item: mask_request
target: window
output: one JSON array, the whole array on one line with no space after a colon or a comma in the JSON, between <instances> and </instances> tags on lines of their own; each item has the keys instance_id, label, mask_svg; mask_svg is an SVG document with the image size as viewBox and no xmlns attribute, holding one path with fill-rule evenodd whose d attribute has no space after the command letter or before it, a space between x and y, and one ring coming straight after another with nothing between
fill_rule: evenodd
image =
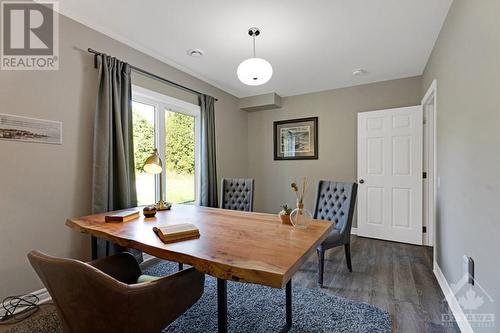
<instances>
[{"instance_id":1,"label":"window","mask_svg":"<svg viewBox=\"0 0 500 333\"><path fill-rule=\"evenodd\" d=\"M133 85L133 101L132 105L135 167L138 205L149 205L159 200L161 190L163 191L165 200L174 203L198 203L199 174L200 106L189 103ZM157 148L163 164L162 176L164 189L160 189L160 182L159 175L149 174L143 171L144 162L151 154L154 148Z\"/></svg>"}]
</instances>

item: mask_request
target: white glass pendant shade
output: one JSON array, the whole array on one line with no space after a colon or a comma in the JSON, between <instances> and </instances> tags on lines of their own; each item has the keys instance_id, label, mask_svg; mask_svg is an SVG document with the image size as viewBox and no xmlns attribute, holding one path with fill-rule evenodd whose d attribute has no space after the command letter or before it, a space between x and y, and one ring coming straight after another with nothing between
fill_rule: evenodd
<instances>
[{"instance_id":1,"label":"white glass pendant shade","mask_svg":"<svg viewBox=\"0 0 500 333\"><path fill-rule=\"evenodd\" d=\"M273 74L273 70L271 64L267 61L261 58L250 58L240 63L237 69L237 75L240 81L245 84L252 86L256 86L264 84L269 81Z\"/></svg>"}]
</instances>

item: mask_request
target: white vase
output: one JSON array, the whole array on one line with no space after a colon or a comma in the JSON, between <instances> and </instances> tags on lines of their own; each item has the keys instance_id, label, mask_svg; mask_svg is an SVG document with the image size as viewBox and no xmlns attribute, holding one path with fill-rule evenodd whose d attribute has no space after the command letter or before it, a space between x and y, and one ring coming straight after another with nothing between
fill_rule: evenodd
<instances>
[{"instance_id":1,"label":"white vase","mask_svg":"<svg viewBox=\"0 0 500 333\"><path fill-rule=\"evenodd\" d=\"M312 215L311 214L308 210L304 208L304 204L301 202L297 202L297 208L294 209L290 215L290 219L292 224L295 228L303 229L307 228L308 225L312 219Z\"/></svg>"}]
</instances>

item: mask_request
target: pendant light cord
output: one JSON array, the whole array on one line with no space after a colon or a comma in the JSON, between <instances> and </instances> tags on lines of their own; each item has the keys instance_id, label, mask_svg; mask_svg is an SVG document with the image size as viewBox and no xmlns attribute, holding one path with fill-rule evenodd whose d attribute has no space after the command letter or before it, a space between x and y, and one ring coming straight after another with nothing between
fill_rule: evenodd
<instances>
[{"instance_id":1,"label":"pendant light cord","mask_svg":"<svg viewBox=\"0 0 500 333\"><path fill-rule=\"evenodd\" d=\"M255 58L255 53L256 55L255 48L255 34L251 37L253 37L253 58Z\"/></svg>"}]
</instances>

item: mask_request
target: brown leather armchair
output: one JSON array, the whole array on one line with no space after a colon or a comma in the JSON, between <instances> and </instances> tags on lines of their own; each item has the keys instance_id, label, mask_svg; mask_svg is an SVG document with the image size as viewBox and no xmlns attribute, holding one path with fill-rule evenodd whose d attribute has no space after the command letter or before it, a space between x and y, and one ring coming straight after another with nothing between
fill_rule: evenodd
<instances>
[{"instance_id":1,"label":"brown leather armchair","mask_svg":"<svg viewBox=\"0 0 500 333\"><path fill-rule=\"evenodd\" d=\"M130 253L122 253L87 263L75 260L52 257L36 251L28 253L28 259L49 292L57 308L65 332L77 333L146 332L158 333L193 305L201 297L204 287L204 275L192 268L181 271L169 276L159 278L144 276L135 258Z\"/></svg>"}]
</instances>

